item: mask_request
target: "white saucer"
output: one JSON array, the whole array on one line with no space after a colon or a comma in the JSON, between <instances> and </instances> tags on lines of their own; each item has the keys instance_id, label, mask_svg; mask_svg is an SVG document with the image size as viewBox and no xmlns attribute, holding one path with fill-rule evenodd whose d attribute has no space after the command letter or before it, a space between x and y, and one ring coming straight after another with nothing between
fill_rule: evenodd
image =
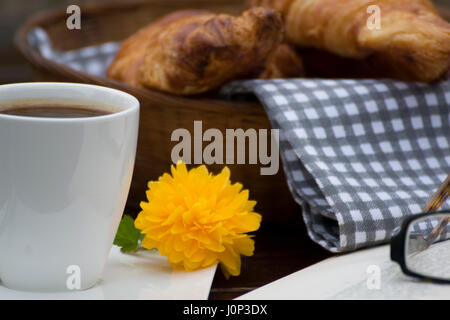
<instances>
[{"instance_id":1,"label":"white saucer","mask_svg":"<svg viewBox=\"0 0 450 320\"><path fill-rule=\"evenodd\" d=\"M395 300L450 299L450 285L444 285L422 281L404 275L398 265L390 260L390 249L389 245L382 246L330 258L253 291L237 298L243 300L302 300L319 299L342 300L379 300L384 299Z\"/></svg>"},{"instance_id":2,"label":"white saucer","mask_svg":"<svg viewBox=\"0 0 450 320\"><path fill-rule=\"evenodd\" d=\"M207 300L217 266L192 272L176 271L172 269L166 258L153 251L128 254L121 253L119 247L113 246L101 281L93 288L83 291L51 293L39 293L25 292L8 289L0 284L0 300L13 300L17 299L26 300L32 299L43 300L51 299L58 300L86 299L107 300L156 300L160 299L171 300L185 299L192 300Z\"/></svg>"}]
</instances>

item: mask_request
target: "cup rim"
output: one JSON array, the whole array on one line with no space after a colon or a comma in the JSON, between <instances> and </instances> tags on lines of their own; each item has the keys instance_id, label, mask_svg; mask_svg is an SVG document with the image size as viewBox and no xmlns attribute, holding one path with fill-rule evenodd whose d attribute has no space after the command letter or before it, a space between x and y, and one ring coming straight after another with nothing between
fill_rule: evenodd
<instances>
[{"instance_id":1,"label":"cup rim","mask_svg":"<svg viewBox=\"0 0 450 320\"><path fill-rule=\"evenodd\" d=\"M96 122L106 120L111 120L140 110L140 104L137 98L130 94L120 90L104 86L71 82L22 82L18 83L13 83L0 85L0 90L16 87L23 87L23 89L30 88L36 89L40 87L55 87L55 89L72 88L78 87L79 88L84 88L92 90L102 91L106 94L114 94L130 101L125 108L109 114L92 117L86 117L80 118L72 117L63 118L41 117L23 116L0 113L0 119L16 120L32 122L37 122L78 123ZM50 94L47 98L53 98ZM94 105L97 102L91 101ZM16 100L20 100L19 96Z\"/></svg>"}]
</instances>

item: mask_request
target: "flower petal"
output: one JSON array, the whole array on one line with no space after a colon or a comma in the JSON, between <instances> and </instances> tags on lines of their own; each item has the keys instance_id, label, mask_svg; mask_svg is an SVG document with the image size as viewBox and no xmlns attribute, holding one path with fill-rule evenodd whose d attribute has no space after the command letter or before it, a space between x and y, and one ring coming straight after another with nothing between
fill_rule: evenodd
<instances>
[{"instance_id":1,"label":"flower petal","mask_svg":"<svg viewBox=\"0 0 450 320\"><path fill-rule=\"evenodd\" d=\"M227 246L226 250L220 254L219 258L220 264L221 262L222 267L224 267L230 275L236 276L240 274L241 262L240 256L229 246Z\"/></svg>"},{"instance_id":2,"label":"flower petal","mask_svg":"<svg viewBox=\"0 0 450 320\"><path fill-rule=\"evenodd\" d=\"M234 242L234 246L239 253L246 256L252 256L254 253L255 248L254 241L255 240L253 240L247 236L248 237L234 239L233 244Z\"/></svg>"}]
</instances>

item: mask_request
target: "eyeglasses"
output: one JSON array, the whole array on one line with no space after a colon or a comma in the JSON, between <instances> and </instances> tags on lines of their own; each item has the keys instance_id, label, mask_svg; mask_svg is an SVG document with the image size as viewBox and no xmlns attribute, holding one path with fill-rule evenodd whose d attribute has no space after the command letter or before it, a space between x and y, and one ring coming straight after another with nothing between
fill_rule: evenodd
<instances>
[{"instance_id":1,"label":"eyeglasses","mask_svg":"<svg viewBox=\"0 0 450 320\"><path fill-rule=\"evenodd\" d=\"M441 185L424 208L424 213L406 218L403 222L401 227L394 231L391 240L391 260L399 263L403 272L408 275L437 282L450 283L450 210L438 212L436 212L445 202L450 194L450 174Z\"/></svg>"}]
</instances>

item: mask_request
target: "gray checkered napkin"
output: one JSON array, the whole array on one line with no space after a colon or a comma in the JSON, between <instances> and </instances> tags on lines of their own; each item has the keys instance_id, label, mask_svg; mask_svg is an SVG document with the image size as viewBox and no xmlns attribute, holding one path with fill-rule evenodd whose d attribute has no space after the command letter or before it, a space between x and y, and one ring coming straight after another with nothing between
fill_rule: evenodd
<instances>
[{"instance_id":1,"label":"gray checkered napkin","mask_svg":"<svg viewBox=\"0 0 450 320\"><path fill-rule=\"evenodd\" d=\"M294 198L303 207L303 216L310 237L328 250L335 252L348 251L389 241L393 229L398 226L405 216L420 213L428 199L450 171L450 82L430 86L389 81L319 80L296 79L292 80L258 80L233 83L223 89L224 96L253 92L262 103L274 128L280 129L280 145L281 155L290 190ZM33 29L29 35L29 41L38 48L43 56L80 71L100 76L104 75L118 48L119 43L109 43L67 52L54 51L44 29Z\"/></svg>"},{"instance_id":2,"label":"gray checkered napkin","mask_svg":"<svg viewBox=\"0 0 450 320\"><path fill-rule=\"evenodd\" d=\"M310 237L328 250L335 252L348 251L389 241L393 229L397 227L405 216L419 213L436 189L450 172L450 81L434 85L397 82L386 80L323 80L293 79L289 80L257 80L232 83L223 89L224 95L254 93L262 103L274 128L280 129L280 145L281 155L290 190L294 198L303 207L303 216Z\"/></svg>"},{"instance_id":3,"label":"gray checkered napkin","mask_svg":"<svg viewBox=\"0 0 450 320\"><path fill-rule=\"evenodd\" d=\"M42 56L48 59L67 66L75 70L98 76L105 76L107 68L113 60L120 45L118 42L110 42L95 46L91 46L65 52L56 50L52 47L52 43L45 30L41 28L33 28L28 35L28 42L33 46L39 49Z\"/></svg>"}]
</instances>

